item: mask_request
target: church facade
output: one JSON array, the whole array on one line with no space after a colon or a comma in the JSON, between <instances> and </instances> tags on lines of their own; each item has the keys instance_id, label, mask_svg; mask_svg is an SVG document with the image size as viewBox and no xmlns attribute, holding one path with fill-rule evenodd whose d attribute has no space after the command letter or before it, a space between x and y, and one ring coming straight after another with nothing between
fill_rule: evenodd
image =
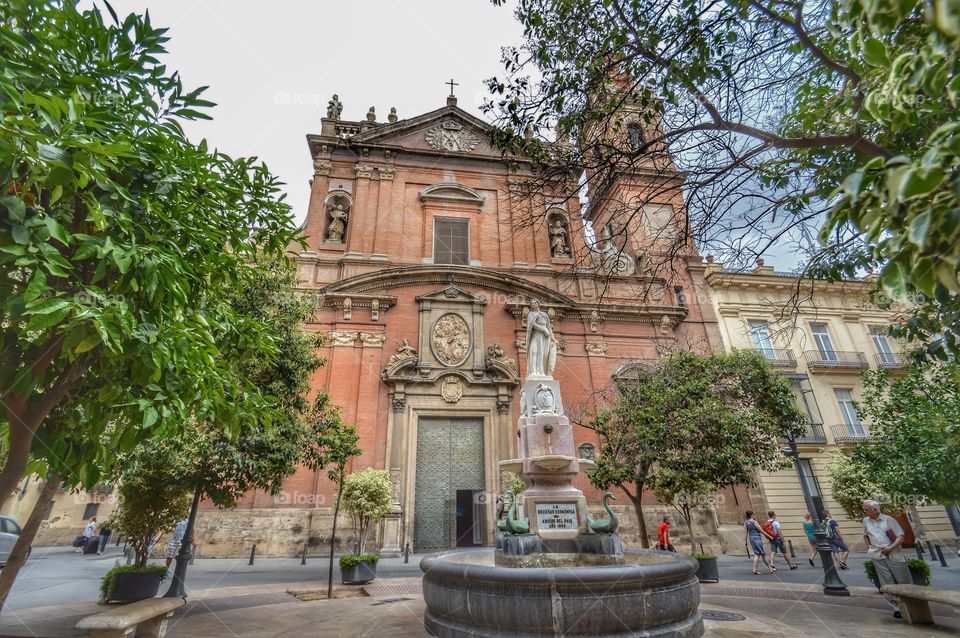
<instances>
[{"instance_id":1,"label":"church facade","mask_svg":"<svg viewBox=\"0 0 960 638\"><path fill-rule=\"evenodd\" d=\"M394 508L380 531L384 554L400 552L407 544L416 552L492 543L495 500L505 481L497 462L516 457L520 386L527 369L525 345L527 307L534 298L551 319L558 344L556 371L568 413L575 413L618 375L673 348L723 349L712 307L703 298L705 263L691 250L669 278L659 278L650 265L655 235L667 224L685 225L679 179L657 173L663 195L646 219L615 229L614 209L595 195L585 216L579 198L521 188L529 169L512 170L488 141L489 125L459 108L452 95L441 108L409 119L399 119L392 110L387 122L377 122L373 109L360 121L344 120L336 95L318 133L306 136L314 171L304 231L308 245L297 257L303 289L316 291L321 301L309 329L326 333L325 366L319 370L313 387L327 391L342 410L344 421L357 427L363 454L351 462L350 472L370 467L389 471L394 488ZM200 541L204 555L232 553L215 547L232 517L243 519L254 536L261 520L294 531L275 551L285 553L329 537L329 515L335 491L322 472L302 470L288 480L281 498L253 493L235 512L207 513L200 518ZM590 429L574 426L579 455L590 459L598 445ZM595 507L601 496L581 474L575 484ZM643 187L644 174L605 192ZM592 241L586 223L607 233L607 240ZM638 542L627 526L624 540ZM611 229L624 239L615 243Z\"/></svg>"}]
</instances>

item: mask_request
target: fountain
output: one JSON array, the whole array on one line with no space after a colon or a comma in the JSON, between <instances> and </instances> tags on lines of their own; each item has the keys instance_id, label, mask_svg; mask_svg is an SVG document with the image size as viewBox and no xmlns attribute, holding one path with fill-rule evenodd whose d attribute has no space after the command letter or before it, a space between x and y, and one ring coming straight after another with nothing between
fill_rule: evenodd
<instances>
[{"instance_id":1,"label":"fountain","mask_svg":"<svg viewBox=\"0 0 960 638\"><path fill-rule=\"evenodd\" d=\"M576 458L571 424L563 413L559 383L553 377L557 348L549 318L534 299L530 305L527 334L528 371L521 394L518 434L519 458L501 461L500 468L519 474L527 486L521 508L511 491L504 496L510 508L506 521L497 526L496 548L457 550L425 557L421 562L426 628L432 635L443 637L489 636L514 637L555 635L701 637L704 624L698 609L700 595L695 560L654 550L624 549L616 532L617 521L604 498L610 518L595 521L588 516L585 496L572 483L578 472L593 465L592 461Z\"/></svg>"}]
</instances>

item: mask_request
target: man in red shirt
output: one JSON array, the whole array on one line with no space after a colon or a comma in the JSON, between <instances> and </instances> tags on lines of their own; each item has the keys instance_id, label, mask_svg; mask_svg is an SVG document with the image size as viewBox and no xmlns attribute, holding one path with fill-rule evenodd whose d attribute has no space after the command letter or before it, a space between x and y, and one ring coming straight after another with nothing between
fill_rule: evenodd
<instances>
[{"instance_id":1,"label":"man in red shirt","mask_svg":"<svg viewBox=\"0 0 960 638\"><path fill-rule=\"evenodd\" d=\"M670 516L664 516L658 527L658 539L657 546L658 550L676 552L670 541L669 532L670 520Z\"/></svg>"}]
</instances>

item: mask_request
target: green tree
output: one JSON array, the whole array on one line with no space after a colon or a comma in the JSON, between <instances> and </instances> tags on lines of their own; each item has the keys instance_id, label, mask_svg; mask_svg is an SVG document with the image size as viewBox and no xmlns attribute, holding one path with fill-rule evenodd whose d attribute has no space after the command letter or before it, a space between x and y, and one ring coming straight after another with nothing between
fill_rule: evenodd
<instances>
[{"instance_id":1,"label":"green tree","mask_svg":"<svg viewBox=\"0 0 960 638\"><path fill-rule=\"evenodd\" d=\"M590 426L599 435L600 447L596 469L589 474L592 484L603 490L613 485L624 491L634 506L638 518L642 547L649 547L642 505L644 490L653 489L668 502L678 503L690 527L690 509L703 501L701 495L730 485L755 483L755 469L776 470L788 463L779 449L781 440L798 436L804 429L804 419L786 382L761 354L751 350L702 356L684 351L662 359L654 367L638 370L634 377L619 379L613 406L597 412Z\"/></svg>"},{"instance_id":2,"label":"green tree","mask_svg":"<svg viewBox=\"0 0 960 638\"><path fill-rule=\"evenodd\" d=\"M861 462L856 461L845 453L837 451L831 457L826 467L830 482L831 493L835 501L840 504L845 514L852 520L858 520L863 517L862 502L868 499L876 500L881 503L881 508L884 513L894 515L902 512L903 508L891 503L887 493L881 484L871 477L871 470Z\"/></svg>"},{"instance_id":3,"label":"green tree","mask_svg":"<svg viewBox=\"0 0 960 638\"><path fill-rule=\"evenodd\" d=\"M351 474L344 479L342 496L344 509L353 516L358 537L358 549L357 554L362 554L367 533L371 524L387 515L390 511L392 491L392 486L389 475L386 471L369 468Z\"/></svg>"},{"instance_id":4,"label":"green tree","mask_svg":"<svg viewBox=\"0 0 960 638\"><path fill-rule=\"evenodd\" d=\"M506 76L488 81L493 97L487 108L498 113L500 126L493 140L506 154L534 164L536 185L576 197L586 179L590 195L609 193L618 208L614 226L626 230L646 207L670 195L682 174L691 225L670 236L654 238L674 244L660 255L667 270L671 254L685 249L692 236L703 250L722 254L727 262L748 265L773 246L783 250L789 241L811 252L806 271L832 278L850 277L872 267L885 294L898 301L911 297L917 312L903 334L931 341L930 351L939 355L959 351L960 303L957 295L960 254L960 7L950 0L781 1L777 0L519 0L516 15L525 27L526 46L504 52ZM627 180L636 189L617 199L617 185L638 174L647 178Z\"/></svg>"},{"instance_id":5,"label":"green tree","mask_svg":"<svg viewBox=\"0 0 960 638\"><path fill-rule=\"evenodd\" d=\"M917 496L945 504L960 500L960 377L960 366L955 363L928 363L913 366L905 376L891 377L887 371L868 371L863 374L864 388L861 399L856 405L858 416L868 424L873 442L858 445L852 453L852 460L865 468L869 477L881 486L888 496L886 500L894 504L914 504Z\"/></svg>"},{"instance_id":6,"label":"green tree","mask_svg":"<svg viewBox=\"0 0 960 638\"><path fill-rule=\"evenodd\" d=\"M174 434L192 417L213 423L233 437L252 423L266 424L276 416L271 399L261 397L232 352L245 352L271 359L278 351L264 323L241 314L222 291L241 288L258 277L257 258L279 259L298 234L274 176L254 159L235 159L187 139L180 122L205 117L202 89L189 91L158 59L165 51L165 29L154 27L147 16L105 16L98 7L82 11L71 1L31 2L16 0L0 4L0 107L6 115L0 121L0 363L0 424L6 445L0 480L0 503L6 500L25 471L30 454L45 455L50 450L36 446L36 437L50 411L70 395L83 417L75 426L84 430L76 440L96 441L107 435L110 450L128 451L150 436ZM102 464L78 456L76 472L87 486L97 482Z\"/></svg>"}]
</instances>

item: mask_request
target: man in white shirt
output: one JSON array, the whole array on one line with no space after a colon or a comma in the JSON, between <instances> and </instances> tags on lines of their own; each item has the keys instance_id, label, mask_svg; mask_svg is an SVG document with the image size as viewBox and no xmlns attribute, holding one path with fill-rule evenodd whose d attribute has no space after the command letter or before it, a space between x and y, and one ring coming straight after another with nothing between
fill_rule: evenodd
<instances>
[{"instance_id":1,"label":"man in white shirt","mask_svg":"<svg viewBox=\"0 0 960 638\"><path fill-rule=\"evenodd\" d=\"M901 548L904 536L904 530L893 517L880 513L880 504L874 500L865 500L862 505L865 515L863 522L865 543L868 547L867 557L873 561L880 584L911 584L912 580L910 572ZM883 595L893 609L895 618L901 618L900 606L889 594Z\"/></svg>"}]
</instances>

